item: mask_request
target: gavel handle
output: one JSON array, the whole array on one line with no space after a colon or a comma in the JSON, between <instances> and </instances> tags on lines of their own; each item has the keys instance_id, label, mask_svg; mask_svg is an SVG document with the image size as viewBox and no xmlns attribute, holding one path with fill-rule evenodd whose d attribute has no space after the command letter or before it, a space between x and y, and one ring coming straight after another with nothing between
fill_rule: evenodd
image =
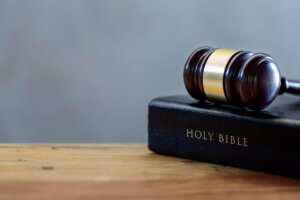
<instances>
[{"instance_id":1,"label":"gavel handle","mask_svg":"<svg viewBox=\"0 0 300 200\"><path fill-rule=\"evenodd\" d=\"M281 78L281 87L279 93L280 94L284 93L285 92L292 94L299 95L300 95L300 81L296 81L288 80L284 78Z\"/></svg>"}]
</instances>

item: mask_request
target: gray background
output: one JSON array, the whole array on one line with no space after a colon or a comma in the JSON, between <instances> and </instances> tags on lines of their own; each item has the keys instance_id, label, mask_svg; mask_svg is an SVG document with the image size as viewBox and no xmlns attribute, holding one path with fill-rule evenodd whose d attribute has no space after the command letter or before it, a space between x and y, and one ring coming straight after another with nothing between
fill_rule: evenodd
<instances>
[{"instance_id":1,"label":"gray background","mask_svg":"<svg viewBox=\"0 0 300 200\"><path fill-rule=\"evenodd\" d=\"M156 96L186 93L182 79L182 69L187 56L197 47L205 45L263 52L271 54L280 66L282 74L294 79L299 78L300 14L300 1L253 0L249 1L222 1L218 0L196 1L189 0L149 1L136 0L80 1L63 0L35 1L22 0L16 1L9 0L0 2L0 142L146 142L147 112L147 103Z\"/></svg>"}]
</instances>

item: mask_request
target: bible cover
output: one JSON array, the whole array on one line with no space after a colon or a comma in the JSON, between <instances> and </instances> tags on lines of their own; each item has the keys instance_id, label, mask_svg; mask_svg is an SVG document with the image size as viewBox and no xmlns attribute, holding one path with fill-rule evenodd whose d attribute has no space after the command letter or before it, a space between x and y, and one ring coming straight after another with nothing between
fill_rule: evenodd
<instances>
[{"instance_id":1,"label":"bible cover","mask_svg":"<svg viewBox=\"0 0 300 200\"><path fill-rule=\"evenodd\" d=\"M198 101L186 95L177 96L161 97L153 100L149 104L148 127L148 145L149 149L155 152L167 155L208 162L254 170L300 178L300 102L299 97L289 96L285 95L277 98L269 108L260 112L244 110L230 106Z\"/></svg>"}]
</instances>

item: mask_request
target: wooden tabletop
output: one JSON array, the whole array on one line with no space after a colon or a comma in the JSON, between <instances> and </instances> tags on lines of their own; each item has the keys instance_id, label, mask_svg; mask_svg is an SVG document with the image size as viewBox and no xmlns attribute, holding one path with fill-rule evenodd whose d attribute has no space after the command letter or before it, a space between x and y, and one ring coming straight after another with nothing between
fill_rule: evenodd
<instances>
[{"instance_id":1,"label":"wooden tabletop","mask_svg":"<svg viewBox=\"0 0 300 200\"><path fill-rule=\"evenodd\" d=\"M12 144L1 144L0 149L0 199L98 199L224 199L281 199L300 199L300 180L245 170L234 168L159 155L149 151L145 144L60 144L42 144L38 145Z\"/></svg>"}]
</instances>

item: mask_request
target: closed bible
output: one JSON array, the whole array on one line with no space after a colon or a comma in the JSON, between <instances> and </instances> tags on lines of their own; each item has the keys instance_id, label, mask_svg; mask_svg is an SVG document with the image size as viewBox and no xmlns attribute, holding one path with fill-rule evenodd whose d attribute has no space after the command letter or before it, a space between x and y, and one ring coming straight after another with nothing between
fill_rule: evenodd
<instances>
[{"instance_id":1,"label":"closed bible","mask_svg":"<svg viewBox=\"0 0 300 200\"><path fill-rule=\"evenodd\" d=\"M225 105L213 103L197 101L186 95L162 97L152 100L149 105L148 122L148 145L149 149L157 153L201 161L237 167L247 169L300 178L300 101L297 97L286 95L277 98L270 107L263 111L251 111Z\"/></svg>"}]
</instances>

